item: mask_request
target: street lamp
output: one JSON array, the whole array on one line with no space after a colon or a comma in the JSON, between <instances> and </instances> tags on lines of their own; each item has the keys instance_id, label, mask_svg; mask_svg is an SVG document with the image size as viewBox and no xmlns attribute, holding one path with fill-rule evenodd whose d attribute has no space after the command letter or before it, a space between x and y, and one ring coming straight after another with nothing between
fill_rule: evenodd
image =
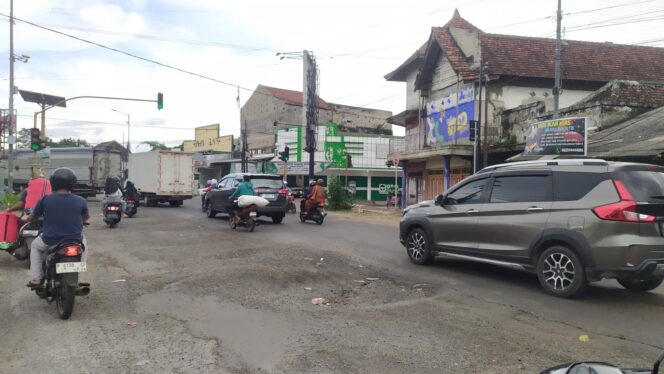
<instances>
[{"instance_id":1,"label":"street lamp","mask_svg":"<svg viewBox=\"0 0 664 374\"><path fill-rule=\"evenodd\" d=\"M127 133L127 149L129 153L131 153L130 146L130 114L119 111L115 109L112 109L112 111L122 114L127 116L127 124L128 128Z\"/></svg>"}]
</instances>

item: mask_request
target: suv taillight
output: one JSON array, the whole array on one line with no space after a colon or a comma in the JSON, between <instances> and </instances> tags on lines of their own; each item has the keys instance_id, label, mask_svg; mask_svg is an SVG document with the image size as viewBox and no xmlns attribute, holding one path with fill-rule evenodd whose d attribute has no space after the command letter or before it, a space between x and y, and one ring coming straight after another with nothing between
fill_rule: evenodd
<instances>
[{"instance_id":1,"label":"suv taillight","mask_svg":"<svg viewBox=\"0 0 664 374\"><path fill-rule=\"evenodd\" d=\"M282 189L278 190L278 193L282 195L287 195L289 194L289 190L287 189Z\"/></svg>"},{"instance_id":2,"label":"suv taillight","mask_svg":"<svg viewBox=\"0 0 664 374\"><path fill-rule=\"evenodd\" d=\"M619 195L621 200L618 202L597 207L592 210L600 219L607 220L629 222L654 222L657 218L650 215L638 213L636 212L637 204L632 195L622 182L617 180L613 180L614 185Z\"/></svg>"}]
</instances>

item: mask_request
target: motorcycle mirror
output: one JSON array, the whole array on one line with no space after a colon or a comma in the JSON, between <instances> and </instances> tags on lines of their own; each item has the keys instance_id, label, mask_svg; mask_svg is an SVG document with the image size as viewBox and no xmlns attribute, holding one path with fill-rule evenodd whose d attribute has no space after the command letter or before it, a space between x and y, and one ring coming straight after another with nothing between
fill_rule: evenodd
<instances>
[{"instance_id":1,"label":"motorcycle mirror","mask_svg":"<svg viewBox=\"0 0 664 374\"><path fill-rule=\"evenodd\" d=\"M588 374L592 373L603 374L624 374L622 370L612 365L604 363L594 362L578 362L580 363L575 363L568 367L564 374Z\"/></svg>"}]
</instances>

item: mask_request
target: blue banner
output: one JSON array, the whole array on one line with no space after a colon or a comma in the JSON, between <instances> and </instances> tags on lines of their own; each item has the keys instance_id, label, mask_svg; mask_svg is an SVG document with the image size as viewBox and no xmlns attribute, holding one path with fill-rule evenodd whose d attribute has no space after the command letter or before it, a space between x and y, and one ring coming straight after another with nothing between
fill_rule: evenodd
<instances>
[{"instance_id":1,"label":"blue banner","mask_svg":"<svg viewBox=\"0 0 664 374\"><path fill-rule=\"evenodd\" d=\"M440 99L427 103L427 135L426 139L427 145L439 145L451 142L455 140L467 140L470 134L469 127L469 121L474 119L474 89L472 84L464 86L459 92L457 97L456 90L452 92Z\"/></svg>"}]
</instances>

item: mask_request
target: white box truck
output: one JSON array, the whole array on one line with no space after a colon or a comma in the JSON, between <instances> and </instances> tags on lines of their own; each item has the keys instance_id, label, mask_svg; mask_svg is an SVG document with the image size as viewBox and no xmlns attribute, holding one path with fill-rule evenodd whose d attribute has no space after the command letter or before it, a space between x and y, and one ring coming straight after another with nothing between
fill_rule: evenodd
<instances>
[{"instance_id":1,"label":"white box truck","mask_svg":"<svg viewBox=\"0 0 664 374\"><path fill-rule=\"evenodd\" d=\"M192 198L194 181L193 154L184 152L164 151L149 151L151 152L133 153L129 155L128 170L128 177L135 185L141 195L141 199L148 206L155 206L159 203L168 203L172 206L181 206L184 200Z\"/></svg>"}]
</instances>

